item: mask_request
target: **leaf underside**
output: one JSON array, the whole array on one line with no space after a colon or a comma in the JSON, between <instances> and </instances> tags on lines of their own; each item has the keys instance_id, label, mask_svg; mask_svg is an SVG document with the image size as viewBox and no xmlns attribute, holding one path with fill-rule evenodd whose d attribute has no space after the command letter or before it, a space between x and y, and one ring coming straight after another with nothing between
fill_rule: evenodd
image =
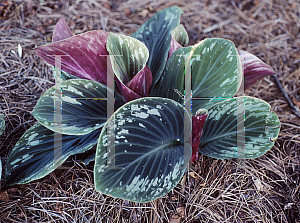
<instances>
[{"instance_id":1,"label":"leaf underside","mask_svg":"<svg viewBox=\"0 0 300 223\"><path fill-rule=\"evenodd\" d=\"M73 36L73 35L69 27L64 18L63 18L59 20L55 26L53 31L52 42L56 42L61 40L66 39Z\"/></svg>"},{"instance_id":2,"label":"leaf underside","mask_svg":"<svg viewBox=\"0 0 300 223\"><path fill-rule=\"evenodd\" d=\"M36 49L36 53L44 60L51 65L55 67L56 57L57 59L57 63L61 62L61 69L71 75L73 75L84 79L93 80L103 84L107 84L107 59L108 53L106 49L106 42L108 35L108 33L102 30L97 30L95 31L91 31L52 43L41 46Z\"/></svg>"},{"instance_id":3,"label":"leaf underside","mask_svg":"<svg viewBox=\"0 0 300 223\"><path fill-rule=\"evenodd\" d=\"M115 197L140 202L148 202L164 195L169 191L176 186L185 172L186 166L191 156L191 147L184 148L184 107L172 100L160 98L141 98L128 103L116 111L113 119L108 120L101 133L98 144L94 169L94 173L96 189L101 192ZM115 122L115 128L112 127Z\"/></svg>"}]
</instances>

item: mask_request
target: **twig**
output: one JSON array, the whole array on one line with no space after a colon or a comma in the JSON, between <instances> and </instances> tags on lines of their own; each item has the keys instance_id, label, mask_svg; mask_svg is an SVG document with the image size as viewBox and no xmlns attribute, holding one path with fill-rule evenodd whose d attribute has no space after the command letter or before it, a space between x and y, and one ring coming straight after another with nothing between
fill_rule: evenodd
<instances>
[{"instance_id":1,"label":"twig","mask_svg":"<svg viewBox=\"0 0 300 223\"><path fill-rule=\"evenodd\" d=\"M275 75L271 75L273 76L278 87L284 96L287 101L289 105L293 110L298 118L300 118L300 114L298 109L293 103L288 96L285 91L276 74Z\"/></svg>"}]
</instances>

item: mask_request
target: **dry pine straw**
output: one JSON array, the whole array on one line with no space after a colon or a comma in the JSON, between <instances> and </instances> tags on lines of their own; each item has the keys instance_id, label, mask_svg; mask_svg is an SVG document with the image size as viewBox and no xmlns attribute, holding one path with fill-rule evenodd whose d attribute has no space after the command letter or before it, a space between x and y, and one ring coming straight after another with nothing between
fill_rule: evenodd
<instances>
[{"instance_id":1,"label":"dry pine straw","mask_svg":"<svg viewBox=\"0 0 300 223\"><path fill-rule=\"evenodd\" d=\"M266 77L245 93L260 98L268 102L279 117L282 124L280 135L273 148L261 158L246 161L230 160L223 161L201 156L196 165L197 169L191 168L178 185L164 197L146 204L133 203L103 195L94 191L92 165L84 166L79 161L81 156L72 157L64 164L70 169L59 169L40 180L24 185L17 186L0 192L0 222L158 222L300 222L299 185L300 129L299 125L300 121L294 114L270 77ZM34 48L50 41L53 27L62 15L67 20L74 34L82 33L90 30L101 29L130 35L147 19L156 12L171 5L178 5L184 12L181 21L188 31L191 45L207 37L218 37L231 39L239 49L246 50L258 56L273 67L289 96L299 107L300 95L300 32L300 4L298 0L282 1L256 1L252 0L218 1L139 1L135 0L95 1L80 0L50 1L12 1L4 0L0 6L0 107L6 118L6 130L0 138L0 155L4 164L11 149L24 132L36 122L30 114L37 100L44 91L54 84L51 70L34 52ZM21 43L23 50L22 59L17 56L17 43Z\"/></svg>"}]
</instances>

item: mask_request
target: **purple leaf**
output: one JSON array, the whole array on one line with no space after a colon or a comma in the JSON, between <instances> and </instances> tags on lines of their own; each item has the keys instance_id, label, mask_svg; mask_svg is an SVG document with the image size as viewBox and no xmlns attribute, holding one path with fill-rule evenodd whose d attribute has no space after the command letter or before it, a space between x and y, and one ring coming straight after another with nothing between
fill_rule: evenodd
<instances>
[{"instance_id":1,"label":"purple leaf","mask_svg":"<svg viewBox=\"0 0 300 223\"><path fill-rule=\"evenodd\" d=\"M125 85L128 87L137 94L141 96L142 97L148 97L152 83L152 76L150 68L146 65L142 70L140 70L138 74L136 74L132 80Z\"/></svg>"},{"instance_id":2,"label":"purple leaf","mask_svg":"<svg viewBox=\"0 0 300 223\"><path fill-rule=\"evenodd\" d=\"M171 41L170 49L169 51L168 58L170 58L174 52L178 49L182 47L172 36Z\"/></svg>"},{"instance_id":3,"label":"purple leaf","mask_svg":"<svg viewBox=\"0 0 300 223\"><path fill-rule=\"evenodd\" d=\"M62 41L60 40L66 39L73 36L73 35L69 27L64 18L61 18L57 23L54 28L53 32L52 41L53 42Z\"/></svg>"},{"instance_id":4,"label":"purple leaf","mask_svg":"<svg viewBox=\"0 0 300 223\"><path fill-rule=\"evenodd\" d=\"M152 76L150 68L146 65L145 66L145 67L136 74L132 80L125 85L123 82L121 82L116 76L115 79L117 87L117 91L119 88L119 90L124 97L126 102L127 102L143 97L148 97L152 83Z\"/></svg>"},{"instance_id":5,"label":"purple leaf","mask_svg":"<svg viewBox=\"0 0 300 223\"><path fill-rule=\"evenodd\" d=\"M106 79L107 71L107 57L108 53L106 49L106 44L108 33L102 30L98 30L94 31L91 31L78 35L71 37L67 39L45 45L37 48L36 51L39 56L48 63L53 66L55 66L55 55L61 55L61 69L69 74L85 79L92 80L105 84L107 83Z\"/></svg>"},{"instance_id":6,"label":"purple leaf","mask_svg":"<svg viewBox=\"0 0 300 223\"><path fill-rule=\"evenodd\" d=\"M262 61L257 57L250 53L242 50L239 50L239 52L240 58L244 67L245 88L246 89L253 85L255 82L259 80L268 75L272 75L276 72L267 64Z\"/></svg>"},{"instance_id":7,"label":"purple leaf","mask_svg":"<svg viewBox=\"0 0 300 223\"><path fill-rule=\"evenodd\" d=\"M120 92L124 97L125 101L127 102L138 99L139 98L141 98L141 96L140 96L128 87L123 83L116 77L115 78L115 82L117 87L116 87L117 89L115 90L120 91Z\"/></svg>"},{"instance_id":8,"label":"purple leaf","mask_svg":"<svg viewBox=\"0 0 300 223\"><path fill-rule=\"evenodd\" d=\"M191 161L194 162L198 159L199 153L199 145L205 122L207 117L208 113L206 109L200 109L196 112L196 116L192 116L192 154Z\"/></svg>"}]
</instances>

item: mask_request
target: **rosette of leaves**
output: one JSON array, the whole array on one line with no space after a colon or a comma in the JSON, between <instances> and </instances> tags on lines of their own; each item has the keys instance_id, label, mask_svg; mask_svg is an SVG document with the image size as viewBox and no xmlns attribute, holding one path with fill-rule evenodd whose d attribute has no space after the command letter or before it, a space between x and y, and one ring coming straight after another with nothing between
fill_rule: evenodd
<instances>
[{"instance_id":1,"label":"rosette of leaves","mask_svg":"<svg viewBox=\"0 0 300 223\"><path fill-rule=\"evenodd\" d=\"M244 81L268 75L271 68L250 53L250 59L244 59L245 55L241 55L231 41L217 38L206 39L192 46L188 46L188 34L180 22L181 9L177 7L170 7L159 12L152 17L130 36L105 32L101 30L92 31L74 36L65 21L61 19L55 27L52 43L37 48L36 53L54 68L56 75L60 73L55 67L60 61L62 82L55 85L46 91L37 102L32 114L39 122L28 130L22 137L11 152L6 167L6 185L26 183L44 176L59 166L71 155L84 152L97 145L94 169L95 186L98 191L116 197L139 202L147 202L162 196L175 187L185 172L189 161L196 161L199 152L209 156L221 159L240 158L253 158L261 156L271 148L279 132L279 119L266 102L252 97L234 97L241 85L243 75L250 77ZM112 106L114 113L108 118L107 108ZM185 107L190 99L192 108ZM255 69L260 69L260 75L255 75ZM57 99L61 106L55 109ZM186 94L186 88L190 89L191 95ZM54 140L59 136L61 140Z\"/></svg>"}]
</instances>

